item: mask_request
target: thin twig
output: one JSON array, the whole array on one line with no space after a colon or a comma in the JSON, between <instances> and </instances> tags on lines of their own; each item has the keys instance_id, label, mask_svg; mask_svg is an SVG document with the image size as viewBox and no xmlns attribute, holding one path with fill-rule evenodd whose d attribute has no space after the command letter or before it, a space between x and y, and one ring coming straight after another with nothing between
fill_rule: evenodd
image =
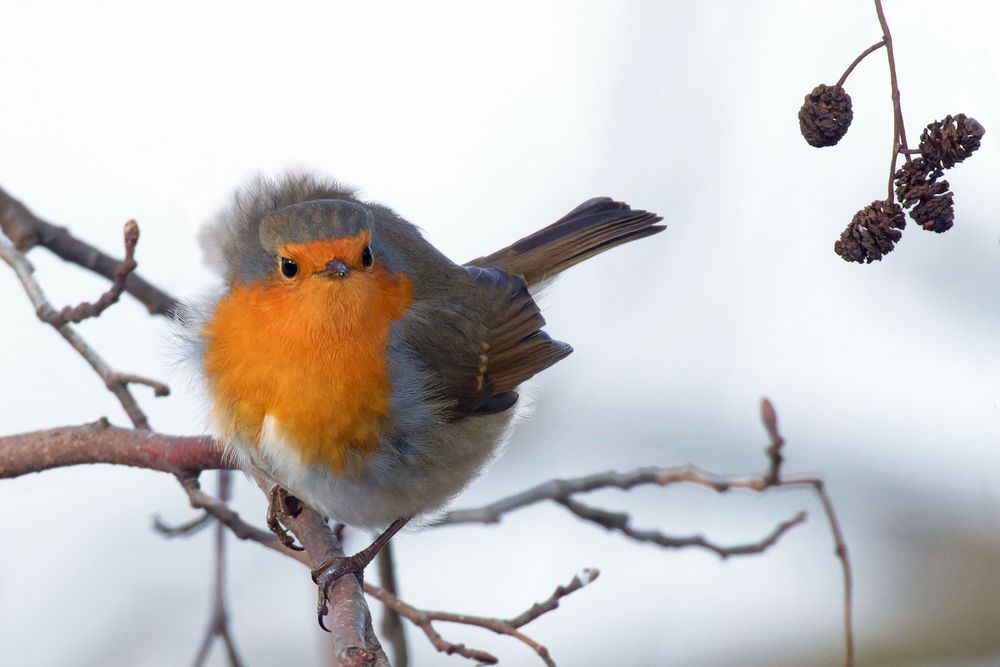
<instances>
[{"instance_id":1,"label":"thin twig","mask_svg":"<svg viewBox=\"0 0 1000 667\"><path fill-rule=\"evenodd\" d=\"M761 418L770 439L770 444L766 451L770 464L764 480L767 485L773 485L778 483L784 458L783 453L784 439L780 434L777 423L777 415L772 403L765 397L761 402Z\"/></svg>"},{"instance_id":2,"label":"thin twig","mask_svg":"<svg viewBox=\"0 0 1000 667\"><path fill-rule=\"evenodd\" d=\"M256 542L262 545L285 555L297 554L283 546L273 533L253 526L245 522L238 513L221 500L203 491L196 475L188 474L179 474L178 479L188 495L189 501L192 507L206 511L230 529L237 538ZM308 562L305 558L294 557L302 562Z\"/></svg>"},{"instance_id":3,"label":"thin twig","mask_svg":"<svg viewBox=\"0 0 1000 667\"><path fill-rule=\"evenodd\" d=\"M698 536L689 538L667 537L655 531L637 531L628 527L629 515L610 512L585 505L572 496L608 488L627 490L644 485L666 486L679 483L700 485L722 494L736 488L760 493L773 488L807 488L815 493L826 515L843 576L843 599L845 666L852 667L854 662L852 573L846 544L830 498L821 478L809 476L784 477L782 473L784 439L778 429L776 413L771 402L764 398L761 405L761 417L770 439L766 452L769 463L767 471L759 476L728 476L716 475L690 466L674 468L646 467L624 472L611 471L575 478L550 480L518 493L478 508L452 510L442 515L432 526L472 523L497 524L506 514L539 502L552 501L562 505L582 518L621 532L632 538L667 546L697 546L710 549L722 556L759 553L775 543L785 532L805 520L805 516L800 514L780 524L767 536L756 543L734 547L719 547Z\"/></svg>"},{"instance_id":4,"label":"thin twig","mask_svg":"<svg viewBox=\"0 0 1000 667\"><path fill-rule=\"evenodd\" d=\"M129 389L126 379L134 376L118 374L86 342L68 323L59 324L46 319L46 314L56 312L33 275L34 268L5 234L0 234L0 256L14 271L32 303L39 318L51 324L56 330L84 359L101 378L108 389L117 399L132 423L137 428L149 430L148 420ZM157 383L160 387L153 387L157 394L162 395L167 386Z\"/></svg>"},{"instance_id":5,"label":"thin twig","mask_svg":"<svg viewBox=\"0 0 1000 667\"><path fill-rule=\"evenodd\" d=\"M242 539L254 541L311 567L342 551L336 535L322 519L308 508L298 517L290 518L288 525L307 549L307 554L286 549L272 533L250 526L222 501L202 491L194 475L198 470L228 467L219 450L209 438L181 438L112 427L105 422L95 424L0 437L0 479L67 465L101 462L133 465L177 474L188 493L192 506L209 512ZM846 543L830 497L821 479L809 476L783 476L781 472L783 438L778 430L777 419L769 402L762 403L762 418L771 440L767 452L770 467L758 477L718 476L692 467L672 468L648 467L626 472L605 472L578 478L551 480L478 509L454 510L444 515L435 525L466 523L498 523L506 513L543 501L572 501L563 505L582 515L592 510L570 496L605 488L629 489L642 485L666 486L678 483L697 484L721 493L739 489L762 492L772 488L807 488L816 494L827 518L843 576L844 596L845 665L853 665L852 574ZM492 629L496 618L483 625L481 618L441 612L429 619L382 588L366 583L364 590L410 620L414 620L439 650L486 662L496 661L490 654L445 641L430 625L431 620L462 622ZM354 577L344 577L331 590L331 600L345 603L340 607L334 603L330 625L336 625L342 612L348 626L342 637L359 652L338 653L339 658L349 660L373 654L364 645L372 639L370 614L358 614ZM759 544L765 549L803 518L798 516L781 524ZM364 629L352 624L364 620ZM520 635L512 635L534 647Z\"/></svg>"},{"instance_id":6,"label":"thin twig","mask_svg":"<svg viewBox=\"0 0 1000 667\"><path fill-rule=\"evenodd\" d=\"M384 605L380 628L383 637L392 648L393 662L396 667L406 667L409 663L408 646L404 627L400 616L396 610ZM383 589L393 596L399 597L399 590L395 563L393 542L389 541L380 551L377 557L377 564L380 583Z\"/></svg>"},{"instance_id":7,"label":"thin twig","mask_svg":"<svg viewBox=\"0 0 1000 667\"><path fill-rule=\"evenodd\" d=\"M214 581L210 617L203 640L193 662L193 667L202 667L206 662L210 647L217 638L221 641L226 651L230 667L242 667L242 662L239 657L231 634L225 596L225 549L226 527L220 522L216 522L214 549ZM231 500L231 471L221 469L218 474L218 497L220 502L227 503Z\"/></svg>"},{"instance_id":8,"label":"thin twig","mask_svg":"<svg viewBox=\"0 0 1000 667\"><path fill-rule=\"evenodd\" d=\"M883 38L886 48L889 70L894 119L893 142L890 164L887 201L894 201L893 189L898 155L902 152L907 161L910 160L907 142L896 70L893 44L890 30L884 14L881 0L874 0L878 18L883 34Z\"/></svg>"},{"instance_id":9,"label":"thin twig","mask_svg":"<svg viewBox=\"0 0 1000 667\"><path fill-rule=\"evenodd\" d=\"M535 604L525 612L509 620L448 612L421 610L404 602L382 589L366 585L366 592L418 626L438 651L450 655L455 654L487 664L495 664L499 661L490 653L445 640L433 626L433 622L449 622L480 627L496 633L513 637L533 649L547 666L554 667L555 663L552 659L547 648L520 631L520 627L557 608L561 599L595 580L599 573L596 569L586 569L565 586L561 586L545 601Z\"/></svg>"},{"instance_id":10,"label":"thin twig","mask_svg":"<svg viewBox=\"0 0 1000 667\"><path fill-rule=\"evenodd\" d=\"M544 601L535 604L526 611L508 621L511 626L518 628L523 626L543 615L558 608L560 600L597 579L599 575L599 570L591 568L586 568L572 579L570 583L565 586L558 586L551 596Z\"/></svg>"},{"instance_id":11,"label":"thin twig","mask_svg":"<svg viewBox=\"0 0 1000 667\"><path fill-rule=\"evenodd\" d=\"M35 308L36 315L54 328L89 363L121 405L136 428L148 431L150 427L146 416L129 390L129 384L142 384L152 388L156 397L168 396L170 392L166 384L140 375L114 371L69 325L100 315L119 299L137 265L134 254L139 238L139 225L132 219L124 227L125 260L114 268L111 287L93 303L85 302L56 312L33 276L34 269L8 236L11 230L20 229L22 247L28 247L31 235L38 240L47 238L56 240L51 247L80 250L88 248L89 267L97 270L103 258L105 267L109 258L73 238L66 230L55 229L34 217L25 207L0 191L0 255L14 270ZM226 649L232 667L242 667L228 627L228 618L224 597L224 550L225 530L222 523L223 517L228 519L227 527L252 535L254 529L244 524L226 506L230 490L230 472L221 469L219 478L221 506L205 501L206 517L209 513L219 518L216 535L215 595L208 632L195 660L195 665L203 664L213 639L220 637ZM193 484L191 474L177 466L177 461L170 459L168 465L181 481L193 505L202 500L195 477ZM155 458L156 445L150 453L148 442L138 459ZM62 257L87 265L78 255L71 253ZM182 527L188 535L196 529L198 521ZM89 430L108 430L106 420ZM136 279L133 284L142 287L142 280ZM69 439L70 447L79 442ZM150 312L159 312L151 307Z\"/></svg>"},{"instance_id":12,"label":"thin twig","mask_svg":"<svg viewBox=\"0 0 1000 667\"><path fill-rule=\"evenodd\" d=\"M54 225L39 218L0 187L0 230L13 241L19 251L26 252L34 246L42 246L61 258L112 280L121 262L72 235L66 228ZM125 280L125 290L142 303L152 314L171 316L178 301L161 289L154 286L133 272Z\"/></svg>"},{"instance_id":13,"label":"thin twig","mask_svg":"<svg viewBox=\"0 0 1000 667\"><path fill-rule=\"evenodd\" d=\"M840 77L835 85L836 88L842 88L849 76L861 61L865 59L869 55L886 44L884 40L882 40L869 47L860 54L854 60Z\"/></svg>"},{"instance_id":14,"label":"thin twig","mask_svg":"<svg viewBox=\"0 0 1000 667\"><path fill-rule=\"evenodd\" d=\"M713 552L723 559L735 556L751 555L762 553L775 544L787 531L805 522L808 515L804 512L800 512L790 519L780 523L768 534L757 542L730 546L720 546L700 535L683 537L669 536L654 530L638 530L630 526L630 516L626 513L611 512L593 507L570 498L557 501L578 517L601 526L609 530L620 532L633 540L655 544L661 547L675 549L693 547L699 547Z\"/></svg>"},{"instance_id":15,"label":"thin twig","mask_svg":"<svg viewBox=\"0 0 1000 667\"><path fill-rule=\"evenodd\" d=\"M154 515L153 520L153 527L156 532L168 538L177 537L186 537L198 532L211 523L212 515L206 511L202 511L201 514L190 520L181 524L173 525L165 523L159 515Z\"/></svg>"},{"instance_id":16,"label":"thin twig","mask_svg":"<svg viewBox=\"0 0 1000 667\"><path fill-rule=\"evenodd\" d=\"M106 309L117 302L125 288L126 278L138 267L133 255L139 238L139 228L135 220L130 220L125 225L124 232L125 258L115 271L111 287L93 303L84 301L74 306L65 306L61 311L57 312L50 307L38 312L39 317L50 324L57 327L67 323L78 323L86 319L99 316Z\"/></svg>"},{"instance_id":17,"label":"thin twig","mask_svg":"<svg viewBox=\"0 0 1000 667\"><path fill-rule=\"evenodd\" d=\"M845 539L831 499L826 489L823 480L816 478L802 478L798 480L786 480L786 484L802 484L811 486L816 494L827 518L835 548L834 552L840 563L842 571L843 593L844 600L843 611L843 624L845 640L845 667L854 667L853 610L853 578Z\"/></svg>"},{"instance_id":18,"label":"thin twig","mask_svg":"<svg viewBox=\"0 0 1000 667\"><path fill-rule=\"evenodd\" d=\"M165 397L171 394L168 386L160 381L136 374L128 373L119 373L117 372L112 374L113 381L120 384L138 384L146 386L152 389L155 397Z\"/></svg>"}]
</instances>

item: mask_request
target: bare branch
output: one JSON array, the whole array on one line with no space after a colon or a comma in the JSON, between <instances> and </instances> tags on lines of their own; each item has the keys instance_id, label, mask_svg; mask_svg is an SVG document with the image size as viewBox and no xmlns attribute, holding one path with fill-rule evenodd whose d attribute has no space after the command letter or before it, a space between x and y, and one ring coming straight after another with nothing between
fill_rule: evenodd
<instances>
[{"instance_id":1,"label":"bare branch","mask_svg":"<svg viewBox=\"0 0 1000 667\"><path fill-rule=\"evenodd\" d=\"M765 398L761 400L761 417L771 442L766 452L770 463L770 467L764 478L765 482L768 486L778 483L780 477L781 467L784 461L782 450L785 442L778 429L776 412L769 399Z\"/></svg>"},{"instance_id":2,"label":"bare branch","mask_svg":"<svg viewBox=\"0 0 1000 667\"><path fill-rule=\"evenodd\" d=\"M111 374L112 380L116 383L125 385L128 384L140 384L153 389L154 396L159 397L165 397L170 394L170 390L168 386L160 381L136 374L122 373L115 372Z\"/></svg>"},{"instance_id":3,"label":"bare branch","mask_svg":"<svg viewBox=\"0 0 1000 667\"><path fill-rule=\"evenodd\" d=\"M226 527L222 522L216 522L214 553L214 582L209 622L205 634L194 661L194 667L202 667L206 662L210 648L215 639L220 639L226 651L230 667L242 667L243 663L240 659L229 626L229 620L225 597L225 547ZM227 504L231 498L231 471L221 470L218 477L219 501Z\"/></svg>"},{"instance_id":4,"label":"bare branch","mask_svg":"<svg viewBox=\"0 0 1000 667\"><path fill-rule=\"evenodd\" d=\"M558 608L561 599L587 585L597 579L600 573L598 569L586 568L578 574L565 586L558 586L550 597L543 602L537 603L523 613L507 621L511 626L519 628L545 614Z\"/></svg>"},{"instance_id":5,"label":"bare branch","mask_svg":"<svg viewBox=\"0 0 1000 667\"><path fill-rule=\"evenodd\" d=\"M843 623L845 638L845 667L854 667L853 608L853 579L846 541L834 508L832 500L826 490L824 480L814 477L802 477L783 481L781 485L806 485L812 487L825 513L834 543L835 548L834 553L841 565L843 588Z\"/></svg>"},{"instance_id":6,"label":"bare branch","mask_svg":"<svg viewBox=\"0 0 1000 667\"><path fill-rule=\"evenodd\" d=\"M888 192L887 201L892 202L894 198L893 187L898 156L901 152L908 162L909 153L904 122L904 118L901 107L901 99L898 85L893 43L889 27L884 14L881 0L874 0L877 15L883 34L883 41L885 46L890 76L890 86L894 117L893 140L888 182Z\"/></svg>"},{"instance_id":7,"label":"bare branch","mask_svg":"<svg viewBox=\"0 0 1000 667\"><path fill-rule=\"evenodd\" d=\"M71 262L112 280L121 262L106 254L74 236L65 228L56 226L37 217L19 201L0 188L0 230L11 239L18 250L25 252L35 246L43 246L64 260ZM133 272L125 280L125 290L146 306L150 313L169 316L178 302L170 295L149 283Z\"/></svg>"},{"instance_id":8,"label":"bare branch","mask_svg":"<svg viewBox=\"0 0 1000 667\"><path fill-rule=\"evenodd\" d=\"M188 495L189 501L192 507L206 511L230 529L238 539L253 541L286 555L292 555L297 553L284 547L273 533L260 529L245 522L236 511L232 510L226 503L202 490L196 474L183 473L178 475L178 479ZM292 556L303 562L308 562L300 558Z\"/></svg>"},{"instance_id":9,"label":"bare branch","mask_svg":"<svg viewBox=\"0 0 1000 667\"><path fill-rule=\"evenodd\" d=\"M497 664L497 658L488 652L447 641L433 627L433 622L449 622L480 627L498 634L514 637L534 650L546 665L554 667L555 663L550 656L547 648L520 631L520 627L557 608L562 598L578 590L596 579L599 573L596 569L586 569L565 586L561 586L545 601L535 604L525 612L509 620L448 612L421 610L400 600L383 589L365 584L366 593L376 598L421 629L438 651L449 655L456 654L486 664Z\"/></svg>"},{"instance_id":10,"label":"bare branch","mask_svg":"<svg viewBox=\"0 0 1000 667\"><path fill-rule=\"evenodd\" d=\"M139 238L139 228L135 220L129 220L124 227L125 260L116 268L111 287L92 304L88 302L82 302L73 307L67 306L57 313L50 307L38 312L38 317L56 327L68 323L79 323L85 319L98 316L117 301L124 290L127 277L136 269L137 263L134 257L134 251Z\"/></svg>"},{"instance_id":11,"label":"bare branch","mask_svg":"<svg viewBox=\"0 0 1000 667\"><path fill-rule=\"evenodd\" d=\"M307 550L305 554L284 548L273 534L247 524L224 502L202 491L194 475L200 470L228 468L219 450L209 438L171 436L113 427L102 421L95 424L0 437L0 479L67 465L102 462L136 466L173 473L181 480L193 507L209 512L242 539L254 541L312 567L341 552L339 536L311 509L289 519L287 524ZM831 500L821 479L812 476L780 476L780 452L784 442L769 403L762 404L762 417L772 441L767 451L770 469L759 476L719 476L692 467L672 468L647 467L625 472L606 472L577 478L552 480L481 508L449 511L435 525L499 522L506 513L546 500L558 502L576 515L632 537L668 546L702 546L723 556L758 553L773 545L783 534L806 518L802 513L782 523L760 542L733 547L718 547L701 538L670 538L653 531L640 531L629 527L628 516L590 507L571 496L605 488L629 489L642 485L666 486L679 483L700 485L722 494L736 488L760 493L772 488L808 488L817 496L826 515L844 577L844 619L847 665L853 665L852 576L846 543ZM331 627L335 626L337 653L343 664L365 664L362 659L375 655L379 661L385 659L372 629L370 614L359 598L356 578L346 576L331 588ZM400 601L392 592L366 583L364 590L389 606L397 613L417 624L439 651L459 654L485 663L496 662L491 654L446 641L432 628L432 620L476 625L518 638L548 659L543 647L519 633L506 630L504 624L517 628L520 617L508 621L440 612L424 612ZM672 540L685 540L685 544L674 544Z\"/></svg>"},{"instance_id":12,"label":"bare branch","mask_svg":"<svg viewBox=\"0 0 1000 667\"><path fill-rule=\"evenodd\" d=\"M149 428L148 420L129 390L127 379L137 377L117 373L97 354L69 324L65 323L60 324L46 319L46 315L56 312L33 276L34 268L5 234L0 234L0 256L15 272L31 301L39 318L51 324L59 333L87 362L102 379L108 389L117 399L135 427L145 429ZM170 392L163 383L155 383L154 391L159 395Z\"/></svg>"},{"instance_id":13,"label":"bare branch","mask_svg":"<svg viewBox=\"0 0 1000 667\"><path fill-rule=\"evenodd\" d=\"M371 614L358 579L353 576L345 576L330 584L326 600L328 604L324 625L329 628L338 664L344 667L388 667L389 663L373 627ZM301 513L285 516L282 520L286 527L293 532L305 551L301 552L292 551L282 546L281 550L314 568L334 557L344 555L342 545L324 519L316 512L304 504ZM259 474L254 479L269 498L275 483ZM280 544L277 538L272 534L273 544Z\"/></svg>"},{"instance_id":14,"label":"bare branch","mask_svg":"<svg viewBox=\"0 0 1000 667\"><path fill-rule=\"evenodd\" d=\"M165 523L159 515L153 516L153 529L158 533L168 538L179 537L186 537L198 532L211 523L212 515L206 511L202 511L201 514L190 520L180 524L172 525Z\"/></svg>"},{"instance_id":15,"label":"bare branch","mask_svg":"<svg viewBox=\"0 0 1000 667\"><path fill-rule=\"evenodd\" d=\"M764 398L761 405L762 420L771 441L766 451L769 463L768 470L759 476L725 476L712 474L693 467L662 468L646 467L624 472L611 471L570 479L553 479L479 508L453 510L445 513L430 525L437 526L470 523L497 524L505 514L545 500L557 502L581 518L620 532L634 539L651 542L667 547L697 546L711 550L722 557L761 553L775 543L784 533L805 520L805 515L801 513L779 525L759 542L731 547L719 547L698 536L685 538L669 537L655 531L638 531L629 527L629 515L611 512L586 505L575 499L575 495L608 488L627 490L644 485L666 486L679 483L700 485L722 494L736 488L760 493L773 488L808 488L816 495L826 515L842 572L844 588L843 609L845 641L845 666L853 666L852 575L846 544L830 498L821 478L809 476L783 477L781 473L784 439L778 430L776 413L771 402Z\"/></svg>"},{"instance_id":16,"label":"bare branch","mask_svg":"<svg viewBox=\"0 0 1000 667\"><path fill-rule=\"evenodd\" d=\"M834 87L842 88L847 79L860 62L872 53L885 45L885 41L881 40L866 49L860 54L855 59L849 66L838 80Z\"/></svg>"},{"instance_id":17,"label":"bare branch","mask_svg":"<svg viewBox=\"0 0 1000 667\"><path fill-rule=\"evenodd\" d=\"M57 428L0 437L0 479L17 477L22 475L65 466L98 463L105 463L138 467L181 475L199 471L233 467L230 463L223 460L222 452L209 437L173 436L112 426L103 419L90 424Z\"/></svg>"},{"instance_id":18,"label":"bare branch","mask_svg":"<svg viewBox=\"0 0 1000 667\"><path fill-rule=\"evenodd\" d=\"M630 526L630 516L626 513L611 512L590 506L570 498L557 501L580 518L601 526L611 531L617 531L636 541L652 543L665 548L678 548L697 547L706 549L715 553L721 558L725 559L734 556L750 555L762 553L772 546L789 530L805 521L808 515L804 512L800 512L790 519L779 524L767 535L759 541L747 544L728 546L720 546L699 535L684 537L668 536L656 530L638 530Z\"/></svg>"},{"instance_id":19,"label":"bare branch","mask_svg":"<svg viewBox=\"0 0 1000 667\"><path fill-rule=\"evenodd\" d=\"M228 627L223 597L223 525L242 539L251 540L302 561L311 562L282 546L274 535L247 524L226 503L225 494L217 499L201 490L196 474L204 469L228 467L210 441L202 442L199 452L184 451L181 457L172 457L170 450L192 444L190 438L186 443L154 436L138 447L129 448L122 438L98 438L102 446L81 451L81 440L94 440L95 435L104 436L111 427L105 420L68 435L57 430L0 439L0 470L1 476L12 476L75 463L104 461L151 468L175 474L185 490L192 506L205 511L220 522L217 534L215 602L208 630L194 663L201 666L215 637L222 638L232 665L240 664ZM138 239L138 226L132 221L126 227L126 262L115 269L113 286L94 304L85 303L56 312L33 277L33 267L5 234L10 233L25 248L42 241L39 232L55 232L56 247L89 250L90 260L101 259L100 253L70 236L67 231L54 229L31 215L25 208L0 190L0 219L5 233L0 234L0 255L15 271L35 307L37 316L53 326L91 365L119 401L137 429L149 430L148 421L128 389L128 382L147 384L159 396L170 393L165 384L144 377L114 372L68 324L97 315L116 301L135 267L133 252ZM338 662L343 666L389 665L374 631L369 610L358 581L351 576L330 587L330 619ZM311 561L315 565L343 551L323 519L308 509L288 525L312 545ZM26 451L25 441L45 439L51 447ZM174 302L168 304L149 305L151 312L168 313ZM96 264L84 262L76 255L63 257L103 273ZM192 467L190 459L200 457Z\"/></svg>"},{"instance_id":20,"label":"bare branch","mask_svg":"<svg viewBox=\"0 0 1000 667\"><path fill-rule=\"evenodd\" d=\"M396 610L384 605L380 628L383 637L392 648L393 662L396 667L407 667L409 663L408 647L405 631L401 618ZM385 591L394 596L399 597L399 590L394 561L394 547L391 540L383 546L377 557L377 564L380 584Z\"/></svg>"},{"instance_id":21,"label":"bare branch","mask_svg":"<svg viewBox=\"0 0 1000 667\"><path fill-rule=\"evenodd\" d=\"M204 492L197 479L197 473L204 470L230 468L229 463L223 460L221 449L208 437L178 437L115 427L102 420L95 423L0 437L0 478L9 478L59 467L92 463L111 463L167 472L176 475L187 493L192 507L206 511L232 531L240 539L253 541L308 565L316 566L334 554L342 554L339 541L320 516L307 508L296 518L290 518L288 525L308 551L304 554L286 549L272 533L248 524L222 500ZM387 664L371 625L371 618L355 577L346 577L330 588L331 611L327 626L337 629L340 649L337 653L343 665L371 663L357 661L374 654ZM365 618L363 627L352 634L350 624L357 618Z\"/></svg>"}]
</instances>

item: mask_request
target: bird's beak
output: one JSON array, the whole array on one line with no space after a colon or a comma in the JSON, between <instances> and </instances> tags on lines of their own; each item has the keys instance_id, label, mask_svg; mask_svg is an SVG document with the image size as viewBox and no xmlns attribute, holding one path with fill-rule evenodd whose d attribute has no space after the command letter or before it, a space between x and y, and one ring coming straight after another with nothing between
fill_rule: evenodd
<instances>
[{"instance_id":1,"label":"bird's beak","mask_svg":"<svg viewBox=\"0 0 1000 667\"><path fill-rule=\"evenodd\" d=\"M334 258L327 262L325 269L319 274L328 277L343 278L349 276L349 270L345 263L338 259Z\"/></svg>"}]
</instances>

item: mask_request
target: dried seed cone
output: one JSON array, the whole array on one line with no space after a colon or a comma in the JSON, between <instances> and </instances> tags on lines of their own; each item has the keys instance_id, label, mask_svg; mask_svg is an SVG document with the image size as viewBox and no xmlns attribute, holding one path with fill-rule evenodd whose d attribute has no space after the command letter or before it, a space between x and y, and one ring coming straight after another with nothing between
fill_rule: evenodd
<instances>
[{"instance_id":1,"label":"dried seed cone","mask_svg":"<svg viewBox=\"0 0 1000 667\"><path fill-rule=\"evenodd\" d=\"M834 251L846 261L865 263L881 260L884 255L892 251L896 242L901 238L901 230L905 228L905 216L902 209L899 205L889 201L875 201L855 214L851 222L842 233L839 241L835 243Z\"/></svg>"},{"instance_id":2,"label":"dried seed cone","mask_svg":"<svg viewBox=\"0 0 1000 667\"><path fill-rule=\"evenodd\" d=\"M852 103L850 97L843 88L820 84L805 96L804 102L798 113L801 133L808 143L815 147L834 146L846 133L853 118Z\"/></svg>"},{"instance_id":3,"label":"dried seed cone","mask_svg":"<svg viewBox=\"0 0 1000 667\"><path fill-rule=\"evenodd\" d=\"M924 229L938 233L942 233L950 229L954 223L954 194L949 191L949 184L947 180L938 180L943 172L940 166L928 164L923 158L917 158L907 163L895 173L896 196L902 206L909 209L911 218Z\"/></svg>"},{"instance_id":4,"label":"dried seed cone","mask_svg":"<svg viewBox=\"0 0 1000 667\"><path fill-rule=\"evenodd\" d=\"M954 193L946 192L942 194L923 199L910 211L910 217L925 230L942 233L950 229L954 223Z\"/></svg>"},{"instance_id":5,"label":"dried seed cone","mask_svg":"<svg viewBox=\"0 0 1000 667\"><path fill-rule=\"evenodd\" d=\"M963 114L954 116L948 115L943 120L930 123L921 135L920 149L922 158L930 165L947 169L964 160L980 147L986 129L977 121Z\"/></svg>"},{"instance_id":6,"label":"dried seed cone","mask_svg":"<svg viewBox=\"0 0 1000 667\"><path fill-rule=\"evenodd\" d=\"M935 196L946 193L950 187L947 180L938 180L943 173L941 169L930 167L923 158L917 158L904 164L895 174L896 195L899 202L903 207L908 209L915 204Z\"/></svg>"}]
</instances>

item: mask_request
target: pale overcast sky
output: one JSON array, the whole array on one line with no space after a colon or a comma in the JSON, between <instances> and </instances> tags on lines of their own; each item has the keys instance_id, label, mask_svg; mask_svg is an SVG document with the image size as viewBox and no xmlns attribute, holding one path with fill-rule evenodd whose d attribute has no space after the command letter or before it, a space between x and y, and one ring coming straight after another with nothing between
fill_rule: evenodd
<instances>
[{"instance_id":1,"label":"pale overcast sky","mask_svg":"<svg viewBox=\"0 0 1000 667\"><path fill-rule=\"evenodd\" d=\"M887 1L911 146L923 125L950 113L967 112L988 129L981 151L947 175L956 193L956 227L940 236L909 226L897 250L877 265L848 265L832 252L833 243L856 210L885 195L892 120L884 52L865 60L848 82L856 119L836 148L811 149L799 135L796 114L804 94L820 82L833 83L858 52L881 38L872 2L719 2L259 3L6 2L3 11L0 185L35 212L116 254L124 221L140 221L139 272L183 298L215 285L196 242L197 230L249 176L295 167L333 175L406 216L456 261L480 256L554 220L590 196L609 195L663 215L669 231L568 271L544 299L550 332L577 351L540 378L536 416L519 430L505 455L456 505L485 502L551 477L646 465L694 464L718 472L753 472L765 465L757 401L773 398L788 442L788 470L822 474L839 509L856 567L857 636L862 657L941 622L929 582L951 582L949 541L975 528L989 559L1000 558L997 540L1000 407L1000 222L990 195L1000 161L999 6L986 0L943 3ZM757 539L801 508L811 517L767 554L723 563L709 553L664 551L583 525L552 506L522 511L499 526L405 533L397 541L404 597L417 606L493 615L516 615L587 565L602 569L601 579L528 628L563 665L714 665L838 664L840 652L840 575L818 506L808 496L716 497L699 489L598 494L592 502L634 512L636 525L732 543ZM208 614L210 535L167 542L149 530L153 513L177 523L193 516L173 479L139 471L94 466L0 482L0 643L10 665L179 665L191 661ZM56 334L37 322L13 275L1 267L0 433L126 417L96 377ZM230 589L235 637L249 665L320 663L311 582L302 569L253 545L232 544ZM128 299L79 329L118 369L170 379L175 395L159 400L136 388L157 430L199 433L201 408L173 372L165 328ZM35 250L38 278L57 304L94 298L106 284ZM537 664L525 647L485 632L442 626L449 638L495 652L506 665ZM1000 644L969 653L945 646L891 664L972 666L1000 661ZM463 664L435 653L420 632L409 632L416 665ZM261 494L240 479L237 506L249 519L263 523ZM912 564L933 532L942 557Z\"/></svg>"}]
</instances>

